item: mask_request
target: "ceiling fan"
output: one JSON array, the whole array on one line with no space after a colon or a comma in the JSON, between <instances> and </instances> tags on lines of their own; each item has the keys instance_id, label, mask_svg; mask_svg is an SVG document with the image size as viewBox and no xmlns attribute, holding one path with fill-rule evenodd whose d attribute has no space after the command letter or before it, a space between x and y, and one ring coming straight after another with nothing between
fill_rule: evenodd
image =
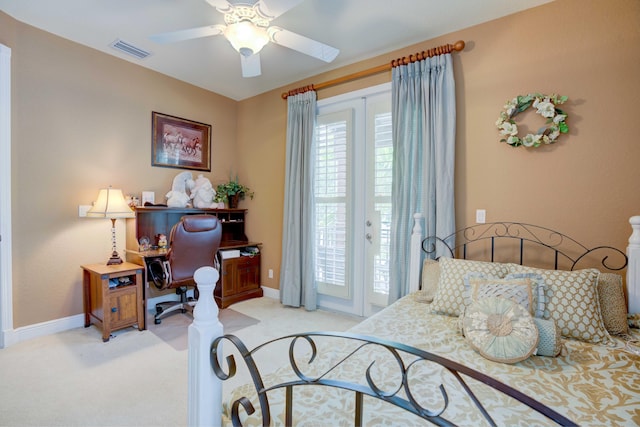
<instances>
[{"instance_id":1,"label":"ceiling fan","mask_svg":"<svg viewBox=\"0 0 640 427\"><path fill-rule=\"evenodd\" d=\"M253 77L261 75L261 68L259 52L269 41L316 58L328 63L334 60L339 53L338 49L276 26L270 26L270 22L304 0L258 0L255 4L241 3L231 3L226 0L205 0L224 15L225 25L211 25L153 35L149 38L158 43L169 43L211 36L223 35L240 54L242 73L243 77Z\"/></svg>"}]
</instances>

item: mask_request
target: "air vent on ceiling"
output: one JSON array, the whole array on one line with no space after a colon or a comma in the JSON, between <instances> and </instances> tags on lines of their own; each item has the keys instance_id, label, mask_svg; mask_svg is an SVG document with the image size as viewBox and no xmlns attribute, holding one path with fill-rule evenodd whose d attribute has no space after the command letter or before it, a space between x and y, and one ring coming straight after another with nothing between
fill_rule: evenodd
<instances>
[{"instance_id":1,"label":"air vent on ceiling","mask_svg":"<svg viewBox=\"0 0 640 427\"><path fill-rule=\"evenodd\" d=\"M113 48L121 51L125 53L141 59L148 57L151 53L139 48L119 39L118 39L109 45Z\"/></svg>"}]
</instances>

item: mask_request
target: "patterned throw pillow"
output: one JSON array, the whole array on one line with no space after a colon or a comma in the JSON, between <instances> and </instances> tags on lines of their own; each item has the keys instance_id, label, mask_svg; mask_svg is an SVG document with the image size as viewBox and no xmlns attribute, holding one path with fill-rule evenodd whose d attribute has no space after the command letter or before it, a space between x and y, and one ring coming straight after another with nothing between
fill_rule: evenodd
<instances>
[{"instance_id":1,"label":"patterned throw pillow","mask_svg":"<svg viewBox=\"0 0 640 427\"><path fill-rule=\"evenodd\" d=\"M438 287L440 275L440 267L438 261L430 259L424 259L421 278L421 288L416 297L418 301L428 303L432 302Z\"/></svg>"},{"instance_id":2,"label":"patterned throw pillow","mask_svg":"<svg viewBox=\"0 0 640 427\"><path fill-rule=\"evenodd\" d=\"M539 342L535 354L539 356L544 356L555 357L559 355L562 349L563 343L560 330L552 319L547 320L539 318L533 318L534 321L538 329L539 335Z\"/></svg>"},{"instance_id":3,"label":"patterned throw pillow","mask_svg":"<svg viewBox=\"0 0 640 427\"><path fill-rule=\"evenodd\" d=\"M621 275L613 273L601 273L598 282L598 293L601 311L605 327L609 333L619 335L628 333L627 314L627 308Z\"/></svg>"},{"instance_id":4,"label":"patterned throw pillow","mask_svg":"<svg viewBox=\"0 0 640 427\"><path fill-rule=\"evenodd\" d=\"M465 275L470 272L476 272L485 274L491 276L502 278L508 273L509 267L507 264L468 260L448 258L440 258L439 262L440 266L440 282L431 307L432 311L436 314L443 314L451 316L458 316L462 313L465 306L464 304L463 293L465 289L464 280Z\"/></svg>"},{"instance_id":5,"label":"patterned throw pillow","mask_svg":"<svg viewBox=\"0 0 640 427\"><path fill-rule=\"evenodd\" d=\"M514 264L510 264L510 273L536 273L543 276L545 285L546 303L543 319L553 319L561 331L563 336L597 344L609 344L612 340L604 325L600 308L597 290L597 283L600 272L596 269L587 269L572 271L538 269Z\"/></svg>"},{"instance_id":6,"label":"patterned throw pillow","mask_svg":"<svg viewBox=\"0 0 640 427\"><path fill-rule=\"evenodd\" d=\"M491 297L475 301L466 309L463 321L463 332L468 343L484 357L493 361L505 363L515 363L526 359L535 352L539 339L537 326L526 308L508 299L500 297Z\"/></svg>"},{"instance_id":7,"label":"patterned throw pillow","mask_svg":"<svg viewBox=\"0 0 640 427\"><path fill-rule=\"evenodd\" d=\"M530 273L510 274L502 279L475 272L471 272L464 276L465 290L463 297L464 297L465 306L469 306L473 301L488 297L503 297L511 300L523 306L529 311L532 316L541 318L544 313L545 304L544 289L544 280L541 275Z\"/></svg>"},{"instance_id":8,"label":"patterned throw pillow","mask_svg":"<svg viewBox=\"0 0 640 427\"><path fill-rule=\"evenodd\" d=\"M627 321L629 328L639 329L640 327L640 313L629 313L627 316Z\"/></svg>"}]
</instances>

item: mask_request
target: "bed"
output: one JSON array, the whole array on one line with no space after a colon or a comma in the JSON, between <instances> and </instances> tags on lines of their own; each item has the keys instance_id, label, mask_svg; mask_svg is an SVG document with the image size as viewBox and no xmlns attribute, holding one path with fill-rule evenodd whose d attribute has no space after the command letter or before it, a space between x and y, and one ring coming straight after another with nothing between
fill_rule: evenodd
<instances>
[{"instance_id":1,"label":"bed","mask_svg":"<svg viewBox=\"0 0 640 427\"><path fill-rule=\"evenodd\" d=\"M314 332L283 337L249 350L233 335L216 336L210 346L210 362L216 377L224 380L234 375L241 365L248 369L254 382L240 387L222 399L222 421L229 425L497 425L640 425L640 354L638 329L629 328L621 273L629 265L628 289L633 298L637 281L640 217L631 218L634 229L627 253L609 246L586 247L562 233L528 224L504 222L473 226L443 238L429 237L418 241L427 258L411 271L421 279L419 288L344 333ZM261 374L260 353L283 350L283 366L268 374Z\"/></svg>"}]
</instances>

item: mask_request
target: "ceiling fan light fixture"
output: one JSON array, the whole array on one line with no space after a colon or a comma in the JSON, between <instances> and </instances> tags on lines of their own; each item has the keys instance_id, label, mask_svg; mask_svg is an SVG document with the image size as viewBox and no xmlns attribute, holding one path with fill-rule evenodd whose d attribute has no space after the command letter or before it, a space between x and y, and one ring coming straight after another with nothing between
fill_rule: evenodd
<instances>
[{"instance_id":1,"label":"ceiling fan light fixture","mask_svg":"<svg viewBox=\"0 0 640 427\"><path fill-rule=\"evenodd\" d=\"M247 57L257 53L269 42L269 36L264 28L255 25L249 21L243 21L233 24L227 25L224 34L227 39L236 51L238 51L243 56Z\"/></svg>"}]
</instances>

